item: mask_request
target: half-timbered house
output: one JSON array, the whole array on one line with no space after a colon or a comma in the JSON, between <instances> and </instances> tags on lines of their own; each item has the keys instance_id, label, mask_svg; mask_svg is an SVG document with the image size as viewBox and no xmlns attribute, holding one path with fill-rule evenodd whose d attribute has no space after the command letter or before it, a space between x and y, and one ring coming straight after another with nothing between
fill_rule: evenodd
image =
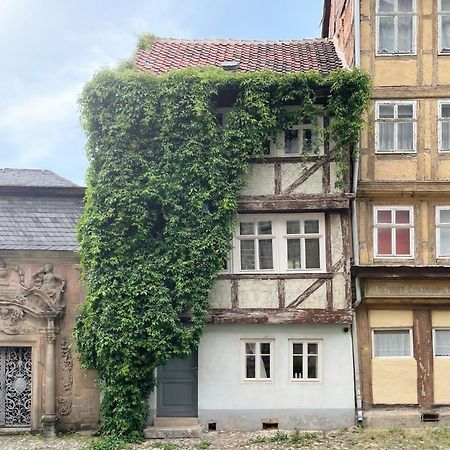
<instances>
[{"instance_id":1,"label":"half-timbered house","mask_svg":"<svg viewBox=\"0 0 450 450\"><path fill-rule=\"evenodd\" d=\"M316 138L310 124L299 123L290 129L279 131L264 157L251 159L247 184L240 197L238 223L228 266L219 277L211 294L211 308L208 322L197 352L188 360L174 360L158 371L158 387L151 401L151 422L158 424L199 422L210 429L258 429L266 427L321 429L351 425L354 420L353 362L350 330L351 312L349 221L349 204L351 195L347 178L344 189L336 189L336 171L332 147L327 139L318 145L319 151L305 162L303 156L304 147ZM272 70L282 72L316 71L324 75L343 66L333 43L327 39L282 42L234 41L196 41L156 39L148 51L138 51L136 63L140 70L160 74L183 67L212 66L242 71ZM217 110L226 117L227 104ZM328 94L324 91L318 101L325 101Z\"/></svg>"}]
</instances>

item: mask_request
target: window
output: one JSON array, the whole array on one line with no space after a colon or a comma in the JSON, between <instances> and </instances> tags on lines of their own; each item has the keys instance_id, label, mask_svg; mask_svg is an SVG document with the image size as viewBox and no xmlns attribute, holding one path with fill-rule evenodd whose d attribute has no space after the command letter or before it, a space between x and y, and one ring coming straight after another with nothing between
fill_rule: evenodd
<instances>
[{"instance_id":1,"label":"window","mask_svg":"<svg viewBox=\"0 0 450 450\"><path fill-rule=\"evenodd\" d=\"M238 273L254 272L318 271L324 268L324 214L305 214L303 215L262 216L240 216L233 254L233 265Z\"/></svg>"},{"instance_id":2,"label":"window","mask_svg":"<svg viewBox=\"0 0 450 450\"><path fill-rule=\"evenodd\" d=\"M376 119L375 138L376 151L382 153L405 152L412 153L416 151L416 106L415 102L376 102Z\"/></svg>"},{"instance_id":3,"label":"window","mask_svg":"<svg viewBox=\"0 0 450 450\"><path fill-rule=\"evenodd\" d=\"M439 101L438 106L438 124L439 146L439 150L443 152L450 152L450 101Z\"/></svg>"},{"instance_id":4,"label":"window","mask_svg":"<svg viewBox=\"0 0 450 450\"><path fill-rule=\"evenodd\" d=\"M438 13L439 29L439 52L445 54L450 53L450 0L439 0L439 9Z\"/></svg>"},{"instance_id":5,"label":"window","mask_svg":"<svg viewBox=\"0 0 450 450\"><path fill-rule=\"evenodd\" d=\"M377 0L377 55L402 54L411 54L415 53L415 33L416 23L415 8L416 10L415 0Z\"/></svg>"},{"instance_id":6,"label":"window","mask_svg":"<svg viewBox=\"0 0 450 450\"><path fill-rule=\"evenodd\" d=\"M291 381L319 381L320 377L320 364L321 342L316 340L292 340L290 343L290 353L291 357L290 364L290 377Z\"/></svg>"},{"instance_id":7,"label":"window","mask_svg":"<svg viewBox=\"0 0 450 450\"><path fill-rule=\"evenodd\" d=\"M437 253L437 257L450 257L450 206L443 206L441 207L436 207L436 231Z\"/></svg>"},{"instance_id":8,"label":"window","mask_svg":"<svg viewBox=\"0 0 450 450\"><path fill-rule=\"evenodd\" d=\"M434 329L434 356L439 357L450 357L450 329Z\"/></svg>"},{"instance_id":9,"label":"window","mask_svg":"<svg viewBox=\"0 0 450 450\"><path fill-rule=\"evenodd\" d=\"M272 379L273 363L273 340L242 340L244 363L244 367L243 380L264 380L269 381Z\"/></svg>"},{"instance_id":10,"label":"window","mask_svg":"<svg viewBox=\"0 0 450 450\"><path fill-rule=\"evenodd\" d=\"M413 257L413 207L376 207L374 210L374 234L375 256L380 257Z\"/></svg>"},{"instance_id":11,"label":"window","mask_svg":"<svg viewBox=\"0 0 450 450\"><path fill-rule=\"evenodd\" d=\"M294 126L284 132L284 153L287 155L294 155L304 153L312 153L317 150L318 141L316 132L312 124L309 122Z\"/></svg>"},{"instance_id":12,"label":"window","mask_svg":"<svg viewBox=\"0 0 450 450\"><path fill-rule=\"evenodd\" d=\"M373 357L408 357L412 356L412 341L411 337L412 331L411 329L381 329L379 330L373 330Z\"/></svg>"}]
</instances>

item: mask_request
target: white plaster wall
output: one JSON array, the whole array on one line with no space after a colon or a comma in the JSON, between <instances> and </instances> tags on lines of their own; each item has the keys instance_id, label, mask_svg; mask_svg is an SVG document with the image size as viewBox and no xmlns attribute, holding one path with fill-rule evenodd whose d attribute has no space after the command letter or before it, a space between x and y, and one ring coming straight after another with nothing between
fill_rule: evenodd
<instances>
[{"instance_id":1,"label":"white plaster wall","mask_svg":"<svg viewBox=\"0 0 450 450\"><path fill-rule=\"evenodd\" d=\"M210 293L210 308L231 308L231 280L216 280Z\"/></svg>"},{"instance_id":2,"label":"white plaster wall","mask_svg":"<svg viewBox=\"0 0 450 450\"><path fill-rule=\"evenodd\" d=\"M279 304L277 280L264 280L242 279L239 282L239 308L278 308Z\"/></svg>"},{"instance_id":3,"label":"white plaster wall","mask_svg":"<svg viewBox=\"0 0 450 450\"><path fill-rule=\"evenodd\" d=\"M346 300L345 278L343 273L339 273L334 276L332 283L333 293L333 304L334 308L339 309L343 309L347 307Z\"/></svg>"},{"instance_id":4,"label":"white plaster wall","mask_svg":"<svg viewBox=\"0 0 450 450\"><path fill-rule=\"evenodd\" d=\"M316 279L285 279L285 300L287 306L294 301L305 291L313 285ZM326 295L326 288L325 283L304 300L299 307L300 309L313 308L317 308L319 309L326 308L327 304Z\"/></svg>"},{"instance_id":5,"label":"white plaster wall","mask_svg":"<svg viewBox=\"0 0 450 450\"><path fill-rule=\"evenodd\" d=\"M286 189L294 182L301 177L304 171L311 167L314 163L283 163L281 166L281 188L283 192ZM294 193L311 194L315 194L322 193L323 189L322 180L322 175L323 169L319 168L298 187L294 191Z\"/></svg>"},{"instance_id":6,"label":"white plaster wall","mask_svg":"<svg viewBox=\"0 0 450 450\"><path fill-rule=\"evenodd\" d=\"M270 411L291 410L322 410L324 417L330 414L332 410L346 410L352 412L354 407L351 335L343 331L344 325L273 325L259 324L241 325L207 325L199 345L199 409L205 417L211 411L211 420L222 410L247 410ZM289 338L307 338L322 339L322 378L320 382L289 382ZM274 338L274 378L272 382L245 382L241 380L242 357L241 352L241 338Z\"/></svg>"},{"instance_id":7,"label":"white plaster wall","mask_svg":"<svg viewBox=\"0 0 450 450\"><path fill-rule=\"evenodd\" d=\"M269 195L274 194L275 190L275 185L274 164L249 164L248 175L248 180L245 188L241 191L241 195Z\"/></svg>"},{"instance_id":8,"label":"white plaster wall","mask_svg":"<svg viewBox=\"0 0 450 450\"><path fill-rule=\"evenodd\" d=\"M340 260L343 255L343 239L341 223L341 219L339 214L331 214L330 218L331 226L331 257L332 255L331 261L332 265L336 264Z\"/></svg>"}]
</instances>

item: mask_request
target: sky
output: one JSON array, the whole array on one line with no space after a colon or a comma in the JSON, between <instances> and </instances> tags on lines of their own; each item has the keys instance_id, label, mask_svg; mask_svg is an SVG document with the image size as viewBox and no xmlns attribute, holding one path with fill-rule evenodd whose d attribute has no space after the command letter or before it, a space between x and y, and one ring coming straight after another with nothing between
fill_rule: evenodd
<instances>
[{"instance_id":1,"label":"sky","mask_svg":"<svg viewBox=\"0 0 450 450\"><path fill-rule=\"evenodd\" d=\"M105 67L113 67L122 60L129 58L134 51L139 33L151 33L158 36L191 39L212 39L216 38L278 40L320 37L322 0L56 0L0 0L0 168L5 167L50 169L78 184L83 185L87 162L84 148L86 140L80 126L77 100L85 83L99 70Z\"/></svg>"}]
</instances>

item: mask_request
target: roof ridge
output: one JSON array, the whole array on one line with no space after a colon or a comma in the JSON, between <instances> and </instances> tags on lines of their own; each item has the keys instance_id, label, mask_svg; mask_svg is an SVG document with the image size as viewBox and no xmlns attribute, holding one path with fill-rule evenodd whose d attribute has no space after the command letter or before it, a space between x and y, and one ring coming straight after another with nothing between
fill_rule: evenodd
<instances>
[{"instance_id":1,"label":"roof ridge","mask_svg":"<svg viewBox=\"0 0 450 450\"><path fill-rule=\"evenodd\" d=\"M265 40L251 39L240 39L226 38L204 39L186 39L182 38L162 37L158 37L152 42L165 42L188 43L252 43L291 43L324 42L328 42L333 43L332 39L326 38L318 38L296 39Z\"/></svg>"}]
</instances>

